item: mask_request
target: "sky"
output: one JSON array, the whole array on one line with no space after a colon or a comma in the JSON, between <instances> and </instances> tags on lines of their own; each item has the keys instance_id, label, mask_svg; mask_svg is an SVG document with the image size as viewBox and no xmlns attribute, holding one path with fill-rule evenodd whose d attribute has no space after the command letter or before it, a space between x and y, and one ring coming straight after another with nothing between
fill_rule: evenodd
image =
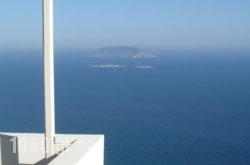
<instances>
[{"instance_id":1,"label":"sky","mask_svg":"<svg viewBox=\"0 0 250 165\"><path fill-rule=\"evenodd\" d=\"M141 0L54 0L55 18L55 43L56 49L94 49L107 46L125 45L151 49L250 49L250 0ZM42 43L42 0L0 0L0 49L41 49Z\"/></svg>"}]
</instances>

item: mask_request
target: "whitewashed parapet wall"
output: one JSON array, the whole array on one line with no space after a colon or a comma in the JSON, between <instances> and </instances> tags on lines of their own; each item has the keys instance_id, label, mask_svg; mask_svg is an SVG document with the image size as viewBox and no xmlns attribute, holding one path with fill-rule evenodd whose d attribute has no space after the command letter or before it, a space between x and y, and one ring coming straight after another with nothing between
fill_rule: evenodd
<instances>
[{"instance_id":1,"label":"whitewashed parapet wall","mask_svg":"<svg viewBox=\"0 0 250 165\"><path fill-rule=\"evenodd\" d=\"M13 133L0 133L0 165L62 165L104 165L104 135L71 135L57 134L55 144L55 152L60 154L54 154L50 159L45 159L44 152L44 134L35 134ZM16 146L13 146L13 138L16 138ZM13 153L13 148L16 148L16 153Z\"/></svg>"}]
</instances>

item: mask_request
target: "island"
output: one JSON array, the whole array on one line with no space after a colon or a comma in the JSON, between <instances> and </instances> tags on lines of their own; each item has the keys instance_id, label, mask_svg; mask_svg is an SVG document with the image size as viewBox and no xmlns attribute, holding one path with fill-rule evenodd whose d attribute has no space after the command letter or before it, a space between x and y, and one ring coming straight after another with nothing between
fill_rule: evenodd
<instances>
[{"instance_id":1,"label":"island","mask_svg":"<svg viewBox=\"0 0 250 165\"><path fill-rule=\"evenodd\" d=\"M153 69L153 66L147 65L138 65L133 67L136 69Z\"/></svg>"},{"instance_id":2,"label":"island","mask_svg":"<svg viewBox=\"0 0 250 165\"><path fill-rule=\"evenodd\" d=\"M157 58L157 56L152 53L145 51L139 48L128 46L114 46L112 47L108 47L102 48L98 50L93 53L93 57L108 58Z\"/></svg>"},{"instance_id":3,"label":"island","mask_svg":"<svg viewBox=\"0 0 250 165\"><path fill-rule=\"evenodd\" d=\"M97 65L89 65L90 68L124 68L127 66L123 65L111 64L99 64Z\"/></svg>"}]
</instances>

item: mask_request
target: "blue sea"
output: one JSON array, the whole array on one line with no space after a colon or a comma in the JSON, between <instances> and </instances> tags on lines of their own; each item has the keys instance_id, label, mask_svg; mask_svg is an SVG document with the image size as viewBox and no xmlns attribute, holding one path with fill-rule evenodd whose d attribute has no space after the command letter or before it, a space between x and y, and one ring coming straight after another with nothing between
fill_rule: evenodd
<instances>
[{"instance_id":1,"label":"blue sea","mask_svg":"<svg viewBox=\"0 0 250 165\"><path fill-rule=\"evenodd\" d=\"M63 51L57 51L55 60L56 102L56 127L57 133L96 134L105 134L105 165L250 165L250 52L209 52L203 51L191 52L178 52L164 51L158 52L159 58L149 59L127 59L97 58L89 57L87 52ZM43 60L41 52L24 51L22 52L1 52L0 59L0 132L43 132L44 128L43 83ZM89 65L109 64L126 65L122 68L93 68ZM153 69L134 69L135 65L151 65Z\"/></svg>"}]
</instances>

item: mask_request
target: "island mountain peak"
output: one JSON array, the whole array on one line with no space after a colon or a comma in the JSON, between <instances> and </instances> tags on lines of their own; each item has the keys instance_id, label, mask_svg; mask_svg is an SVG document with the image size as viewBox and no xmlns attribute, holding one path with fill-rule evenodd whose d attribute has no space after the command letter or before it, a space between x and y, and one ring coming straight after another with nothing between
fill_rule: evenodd
<instances>
[{"instance_id":1,"label":"island mountain peak","mask_svg":"<svg viewBox=\"0 0 250 165\"><path fill-rule=\"evenodd\" d=\"M142 50L142 49L130 46L112 46L110 47L105 47L100 49L95 52L94 53L94 57L112 58L156 58L157 56L149 52Z\"/></svg>"}]
</instances>

